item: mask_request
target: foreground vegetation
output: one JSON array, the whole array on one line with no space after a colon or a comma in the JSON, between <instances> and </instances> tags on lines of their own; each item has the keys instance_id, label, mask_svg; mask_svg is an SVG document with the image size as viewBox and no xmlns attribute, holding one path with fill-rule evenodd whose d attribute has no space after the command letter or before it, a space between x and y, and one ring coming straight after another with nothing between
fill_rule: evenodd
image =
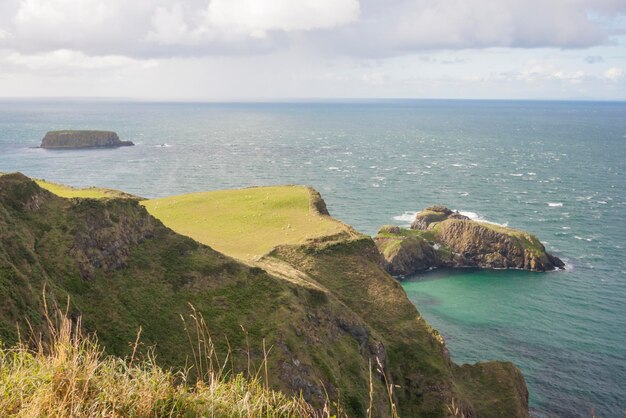
<instances>
[{"instance_id":1,"label":"foreground vegetation","mask_svg":"<svg viewBox=\"0 0 626 418\"><path fill-rule=\"evenodd\" d=\"M225 375L219 366L213 366L212 358L197 359L205 364L205 370L201 378L192 386L188 385L190 376L185 372L172 373L157 366L153 355L137 361L134 354L125 360L105 354L95 338L83 335L80 319L73 321L62 315L58 323L49 323L49 341L38 340L31 349L27 343L19 343L12 347L3 347L0 342L0 416L7 417L179 417L293 417L322 416L300 397L290 397L269 388L257 375L247 379L241 374L235 376ZM206 341L197 341L204 346L196 355L213 355L212 347L206 347Z\"/></svg>"}]
</instances>

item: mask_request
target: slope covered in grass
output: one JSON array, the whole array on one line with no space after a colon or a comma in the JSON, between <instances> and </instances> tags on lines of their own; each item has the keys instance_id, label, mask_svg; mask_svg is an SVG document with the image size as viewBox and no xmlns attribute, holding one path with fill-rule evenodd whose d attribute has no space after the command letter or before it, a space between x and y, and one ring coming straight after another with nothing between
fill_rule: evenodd
<instances>
[{"instance_id":1,"label":"slope covered in grass","mask_svg":"<svg viewBox=\"0 0 626 418\"><path fill-rule=\"evenodd\" d=\"M138 199L135 196L119 191L112 189L92 187L82 188L77 188L47 181L45 180L34 180L41 187L61 197L68 198L90 198L94 199L109 198L131 198Z\"/></svg>"},{"instance_id":2,"label":"slope covered in grass","mask_svg":"<svg viewBox=\"0 0 626 418\"><path fill-rule=\"evenodd\" d=\"M179 370L190 368L189 377L204 375L190 350L189 335L180 317L188 312L190 302L204 319L218 353L230 353L226 362L228 372L249 376L250 363L256 370L267 358L269 386L284 393L299 395L316 408L322 408L328 399L335 401L348 416L366 416L369 408L373 417L391 416L395 408L401 416L447 417L453 398L468 417L527 416L527 395L522 374L510 363L493 362L460 368L451 362L440 336L423 320L398 283L381 269L374 241L327 217L318 195L303 187L299 193L264 194L258 216L266 220L258 228L248 227L245 219L234 218L231 232L224 220L223 233L254 240L255 231L265 224L266 240L272 239L273 250L248 266L167 228L134 199L64 199L44 189L21 174L0 176L0 317L0 339L9 344L17 340L16 325L46 333L41 294L45 286L46 300L71 300L69 318L83 317L83 330L96 333L106 353L123 357L131 355L138 328L142 327L141 352L154 345L157 364ZM283 242L280 228L306 212L330 229L314 227ZM297 214L273 218L272 212Z\"/></svg>"},{"instance_id":3,"label":"slope covered in grass","mask_svg":"<svg viewBox=\"0 0 626 418\"><path fill-rule=\"evenodd\" d=\"M221 252L242 260L255 259L265 254L277 245L304 243L306 240L346 232L348 227L333 219L319 212L312 202L312 190L303 186L274 186L198 193L148 200L142 202L150 214L163 222L166 226L179 233L188 236Z\"/></svg>"}]
</instances>

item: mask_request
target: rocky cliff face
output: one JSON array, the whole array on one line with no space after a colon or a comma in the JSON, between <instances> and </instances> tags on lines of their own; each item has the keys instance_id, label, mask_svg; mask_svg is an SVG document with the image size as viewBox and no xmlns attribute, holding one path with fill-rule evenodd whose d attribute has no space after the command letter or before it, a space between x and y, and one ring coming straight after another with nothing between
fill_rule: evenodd
<instances>
[{"instance_id":1,"label":"rocky cliff face","mask_svg":"<svg viewBox=\"0 0 626 418\"><path fill-rule=\"evenodd\" d=\"M71 130L53 131L46 133L41 144L41 148L110 148L124 146L130 146L135 145L130 141L121 141L115 132L105 131L99 131L81 130L77 131Z\"/></svg>"},{"instance_id":2,"label":"rocky cliff face","mask_svg":"<svg viewBox=\"0 0 626 418\"><path fill-rule=\"evenodd\" d=\"M383 265L389 273L396 275L406 275L430 268L447 267L511 268L535 271L546 271L564 267L563 261L546 252L545 248L535 236L523 231L475 221L441 206L432 206L417 214L410 230L394 227L383 227L376 238L377 245L384 258Z\"/></svg>"}]
</instances>

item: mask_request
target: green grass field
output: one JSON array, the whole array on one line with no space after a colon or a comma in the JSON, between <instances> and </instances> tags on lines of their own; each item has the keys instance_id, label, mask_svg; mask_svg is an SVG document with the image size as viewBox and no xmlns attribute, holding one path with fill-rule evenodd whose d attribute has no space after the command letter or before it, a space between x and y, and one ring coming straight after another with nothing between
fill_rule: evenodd
<instances>
[{"instance_id":1,"label":"green grass field","mask_svg":"<svg viewBox=\"0 0 626 418\"><path fill-rule=\"evenodd\" d=\"M94 199L109 198L136 198L129 194L111 189L91 187L85 188L76 188L46 181L47 180L34 180L39 186L61 197L68 198L90 198Z\"/></svg>"},{"instance_id":2,"label":"green grass field","mask_svg":"<svg viewBox=\"0 0 626 418\"><path fill-rule=\"evenodd\" d=\"M308 239L336 234L348 230L346 226L330 217L321 215L311 208L311 192L305 186L274 186L222 191L203 192L144 201L142 203L151 214L177 233L188 236L221 252L238 259L248 261L263 256L278 245L303 243Z\"/></svg>"}]
</instances>

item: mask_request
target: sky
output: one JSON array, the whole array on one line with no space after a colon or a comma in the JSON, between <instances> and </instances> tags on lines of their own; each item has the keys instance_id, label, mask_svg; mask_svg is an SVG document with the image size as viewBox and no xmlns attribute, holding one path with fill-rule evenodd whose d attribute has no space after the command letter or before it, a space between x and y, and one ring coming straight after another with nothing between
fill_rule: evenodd
<instances>
[{"instance_id":1,"label":"sky","mask_svg":"<svg viewBox=\"0 0 626 418\"><path fill-rule=\"evenodd\" d=\"M0 0L0 97L64 97L123 98L143 100L273 100L341 98L561 99L626 100L626 0Z\"/></svg>"}]
</instances>

